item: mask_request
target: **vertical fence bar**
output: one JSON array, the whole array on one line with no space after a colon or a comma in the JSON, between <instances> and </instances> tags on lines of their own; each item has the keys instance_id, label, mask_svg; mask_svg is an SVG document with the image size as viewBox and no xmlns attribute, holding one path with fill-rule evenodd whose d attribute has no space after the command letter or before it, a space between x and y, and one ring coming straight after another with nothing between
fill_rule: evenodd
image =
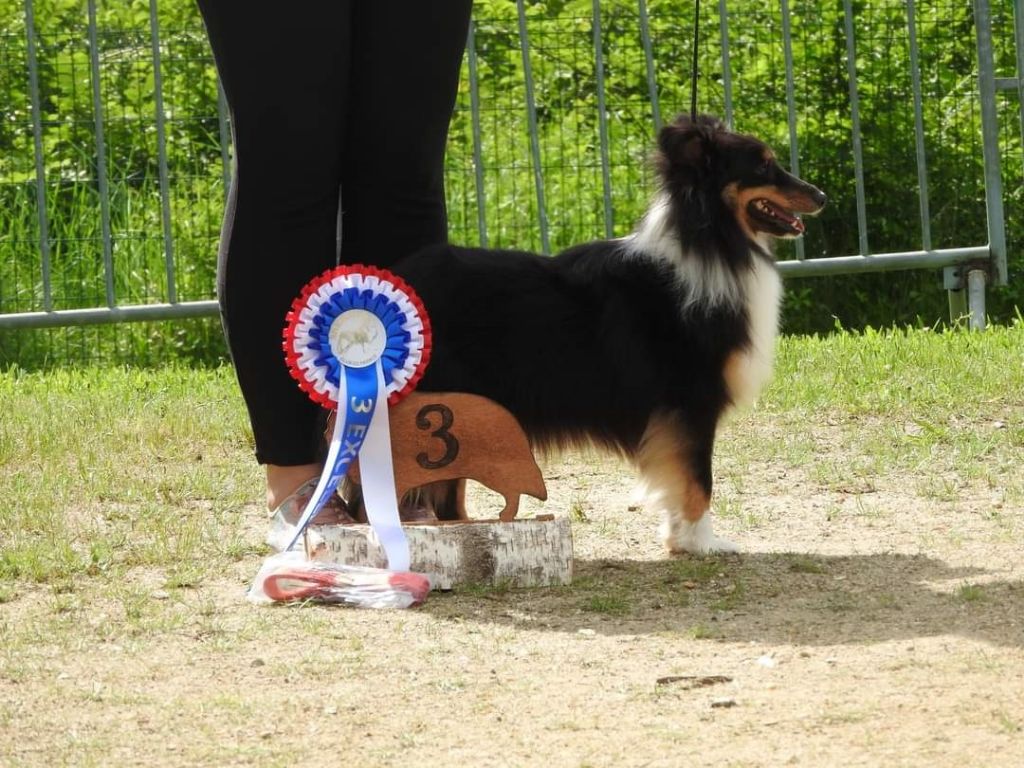
<instances>
[{"instance_id":1,"label":"vertical fence bar","mask_svg":"<svg viewBox=\"0 0 1024 768\"><path fill-rule=\"evenodd\" d=\"M953 289L947 290L948 304L950 321L953 325L958 327L962 325L965 317L968 315L969 308L968 301L968 292L966 288L966 280L964 280L964 286L958 289Z\"/></svg>"},{"instance_id":2,"label":"vertical fence bar","mask_svg":"<svg viewBox=\"0 0 1024 768\"><path fill-rule=\"evenodd\" d=\"M163 101L163 88L158 20L156 0L150 0L150 28L154 78L155 102L155 119L157 139L159 180L164 247L165 270L167 286L167 302L177 303L177 296L175 272L173 235L170 206L170 196L166 138L165 115Z\"/></svg>"},{"instance_id":3,"label":"vertical fence bar","mask_svg":"<svg viewBox=\"0 0 1024 768\"><path fill-rule=\"evenodd\" d=\"M486 200L483 171L478 72L475 44L475 20L471 20L468 31L467 48L470 83L471 122L473 146L473 157L477 211L478 239L481 247L488 247L488 241L486 215Z\"/></svg>"},{"instance_id":4,"label":"vertical fence bar","mask_svg":"<svg viewBox=\"0 0 1024 768\"><path fill-rule=\"evenodd\" d=\"M651 104L655 131L660 132L662 124L653 53L650 34L648 13L645 0L638 0L638 12L642 46L644 50L648 91Z\"/></svg>"},{"instance_id":5,"label":"vertical fence bar","mask_svg":"<svg viewBox=\"0 0 1024 768\"><path fill-rule=\"evenodd\" d=\"M217 97L218 121L224 193L225 201L230 192L231 178L231 167L229 154L230 136L227 117L228 109L223 87L218 76L217 83Z\"/></svg>"},{"instance_id":6,"label":"vertical fence bar","mask_svg":"<svg viewBox=\"0 0 1024 768\"><path fill-rule=\"evenodd\" d=\"M967 282L968 324L970 329L976 331L984 331L986 326L986 299L985 294L987 275L983 269L969 269L967 273L966 284Z\"/></svg>"},{"instance_id":7,"label":"vertical fence bar","mask_svg":"<svg viewBox=\"0 0 1024 768\"><path fill-rule=\"evenodd\" d=\"M52 310L52 298L49 225L46 195L44 154L42 140L42 124L39 87L39 80L33 0L25 0L25 12L30 99L32 114L32 123L36 180L36 201L39 226L39 240L43 293L43 309L48 312Z\"/></svg>"},{"instance_id":8,"label":"vertical fence bar","mask_svg":"<svg viewBox=\"0 0 1024 768\"><path fill-rule=\"evenodd\" d=\"M609 239L613 237L613 212L609 160L609 145L605 91L603 52L603 43L600 0L593 0L593 41L595 52L595 64L599 135L602 173L605 237Z\"/></svg>"},{"instance_id":9,"label":"vertical fence bar","mask_svg":"<svg viewBox=\"0 0 1024 768\"><path fill-rule=\"evenodd\" d=\"M719 19L722 63L725 119L727 125L730 129L734 129L734 121L732 97L732 85L727 6L726 0L719 0Z\"/></svg>"},{"instance_id":10,"label":"vertical fence bar","mask_svg":"<svg viewBox=\"0 0 1024 768\"><path fill-rule=\"evenodd\" d=\"M97 181L100 198L101 228L106 298L108 308L115 306L115 297L108 181L106 163L106 148L101 90L97 26L96 17L96 0L88 0L88 32L94 116L97 177Z\"/></svg>"},{"instance_id":11,"label":"vertical fence bar","mask_svg":"<svg viewBox=\"0 0 1024 768\"><path fill-rule=\"evenodd\" d=\"M790 153L790 170L795 176L800 176L799 163L799 155L796 125L795 90L790 18L790 12L788 0L782 0L781 5L785 71L785 85L787 105L787 117ZM805 258L804 242L803 238L798 238L795 242L795 256L799 261Z\"/></svg>"},{"instance_id":12,"label":"vertical fence bar","mask_svg":"<svg viewBox=\"0 0 1024 768\"><path fill-rule=\"evenodd\" d=\"M981 113L987 221L994 282L999 285L1007 282L1007 260L1001 172L1000 166L998 117L996 111L996 95L993 51L988 0L974 0L975 21L979 72L979 89Z\"/></svg>"},{"instance_id":13,"label":"vertical fence bar","mask_svg":"<svg viewBox=\"0 0 1024 768\"><path fill-rule=\"evenodd\" d=\"M919 190L919 205L921 225L922 249L928 251L932 249L927 168L927 161L924 141L923 108L916 30L916 18L914 0L906 0L910 54L910 62L914 110L916 159Z\"/></svg>"},{"instance_id":14,"label":"vertical fence bar","mask_svg":"<svg viewBox=\"0 0 1024 768\"><path fill-rule=\"evenodd\" d=\"M847 66L849 82L849 93L851 112L851 125L855 172L856 205L857 209L859 247L862 255L869 256L869 248L867 232L862 140L860 123L856 65L856 51L851 0L843 0L847 57Z\"/></svg>"},{"instance_id":15,"label":"vertical fence bar","mask_svg":"<svg viewBox=\"0 0 1024 768\"><path fill-rule=\"evenodd\" d=\"M1020 0L1016 0L1013 4L1016 62L1016 74L1018 94L1018 102L1020 125L1020 139L1024 143L1024 3Z\"/></svg>"},{"instance_id":16,"label":"vertical fence bar","mask_svg":"<svg viewBox=\"0 0 1024 768\"><path fill-rule=\"evenodd\" d=\"M543 252L547 254L551 253L544 189L535 100L524 0L517 0L518 20L521 53L523 64L527 106L527 112L536 195L542 247Z\"/></svg>"}]
</instances>

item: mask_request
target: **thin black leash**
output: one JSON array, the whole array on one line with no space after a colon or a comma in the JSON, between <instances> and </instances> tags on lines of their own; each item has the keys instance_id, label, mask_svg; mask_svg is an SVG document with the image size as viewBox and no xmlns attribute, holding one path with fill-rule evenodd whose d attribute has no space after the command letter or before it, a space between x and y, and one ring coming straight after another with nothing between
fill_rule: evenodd
<instances>
[{"instance_id":1,"label":"thin black leash","mask_svg":"<svg viewBox=\"0 0 1024 768\"><path fill-rule=\"evenodd\" d=\"M697 116L697 91L698 69L698 53L700 10L700 0L696 0L695 8L693 42L692 67L691 94L691 116L692 120L696 120Z\"/></svg>"}]
</instances>

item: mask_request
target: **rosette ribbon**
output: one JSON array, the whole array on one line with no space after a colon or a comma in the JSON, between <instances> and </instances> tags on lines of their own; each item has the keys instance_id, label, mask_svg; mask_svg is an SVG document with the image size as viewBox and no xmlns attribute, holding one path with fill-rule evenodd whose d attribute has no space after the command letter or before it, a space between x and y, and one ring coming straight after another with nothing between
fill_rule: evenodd
<instances>
[{"instance_id":1,"label":"rosette ribbon","mask_svg":"<svg viewBox=\"0 0 1024 768\"><path fill-rule=\"evenodd\" d=\"M307 284L288 312L284 348L290 373L313 400L337 412L326 463L315 492L297 522L292 540L286 549L291 549L346 475L353 460L359 457L363 497L368 519L393 571L408 571L410 563L409 545L399 519L391 449L388 408L414 389L429 361L431 342L430 324L425 309L413 290L399 278L386 271L363 265L348 265L329 270Z\"/></svg>"}]
</instances>

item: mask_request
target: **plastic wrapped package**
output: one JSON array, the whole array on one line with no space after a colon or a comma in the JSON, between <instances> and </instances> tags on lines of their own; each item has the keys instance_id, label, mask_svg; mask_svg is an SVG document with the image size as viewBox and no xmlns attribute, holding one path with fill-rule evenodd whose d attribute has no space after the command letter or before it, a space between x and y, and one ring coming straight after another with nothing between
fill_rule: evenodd
<instances>
[{"instance_id":1,"label":"plastic wrapped package","mask_svg":"<svg viewBox=\"0 0 1024 768\"><path fill-rule=\"evenodd\" d=\"M260 604L309 600L327 603L373 608L409 608L423 603L431 588L430 579L424 574L307 560L303 551L292 550L275 554L265 560L248 593L249 602Z\"/></svg>"}]
</instances>

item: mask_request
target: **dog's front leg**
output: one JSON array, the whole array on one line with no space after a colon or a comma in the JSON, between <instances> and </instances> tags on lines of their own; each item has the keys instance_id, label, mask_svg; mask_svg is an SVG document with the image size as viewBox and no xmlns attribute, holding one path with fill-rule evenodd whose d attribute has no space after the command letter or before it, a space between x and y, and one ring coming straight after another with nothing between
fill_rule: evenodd
<instances>
[{"instance_id":1,"label":"dog's front leg","mask_svg":"<svg viewBox=\"0 0 1024 768\"><path fill-rule=\"evenodd\" d=\"M662 538L667 549L674 554L685 552L696 554L740 551L734 543L713 534L710 510L712 475L711 466L717 418L685 419L678 413L661 413L653 416L643 436L637 455L637 464L642 480L646 486L648 502L663 513Z\"/></svg>"}]
</instances>

